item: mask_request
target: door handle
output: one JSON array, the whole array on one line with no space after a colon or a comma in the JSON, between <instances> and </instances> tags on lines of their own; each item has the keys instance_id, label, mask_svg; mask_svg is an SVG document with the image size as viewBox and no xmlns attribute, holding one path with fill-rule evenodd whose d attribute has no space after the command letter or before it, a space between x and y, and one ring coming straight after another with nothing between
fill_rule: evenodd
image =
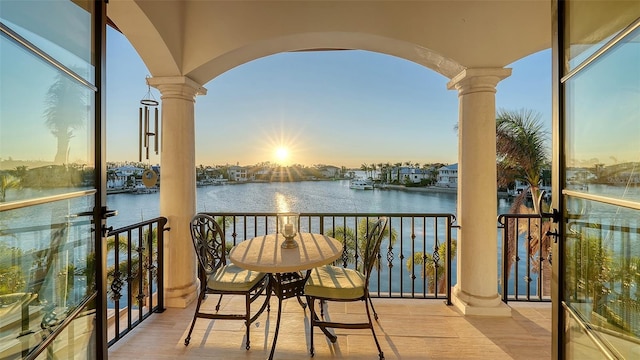
<instances>
[{"instance_id":1,"label":"door handle","mask_svg":"<svg viewBox=\"0 0 640 360\"><path fill-rule=\"evenodd\" d=\"M561 221L561 217L560 212L556 209L554 207L550 213L541 213L542 216L551 218L553 223L558 223Z\"/></svg>"},{"instance_id":2,"label":"door handle","mask_svg":"<svg viewBox=\"0 0 640 360\"><path fill-rule=\"evenodd\" d=\"M558 239L560 235L557 231L548 231L544 234L547 236L553 236L554 238L554 243L557 243Z\"/></svg>"},{"instance_id":3,"label":"door handle","mask_svg":"<svg viewBox=\"0 0 640 360\"><path fill-rule=\"evenodd\" d=\"M119 215L118 214L117 210L110 210L106 208L108 207L102 207L101 210L101 218L105 219L109 217L115 216ZM77 217L88 216L92 216L94 215L94 211L84 211L86 212L81 212L74 214L70 215L69 217L73 218Z\"/></svg>"},{"instance_id":4,"label":"door handle","mask_svg":"<svg viewBox=\"0 0 640 360\"><path fill-rule=\"evenodd\" d=\"M101 214L103 219L105 219L109 217L116 216L118 215L118 211L116 210L110 209L112 210L107 209L107 207L102 207L102 209Z\"/></svg>"},{"instance_id":5,"label":"door handle","mask_svg":"<svg viewBox=\"0 0 640 360\"><path fill-rule=\"evenodd\" d=\"M87 212L82 212L70 215L69 217L72 218L86 216L93 216L93 211L85 211Z\"/></svg>"}]
</instances>

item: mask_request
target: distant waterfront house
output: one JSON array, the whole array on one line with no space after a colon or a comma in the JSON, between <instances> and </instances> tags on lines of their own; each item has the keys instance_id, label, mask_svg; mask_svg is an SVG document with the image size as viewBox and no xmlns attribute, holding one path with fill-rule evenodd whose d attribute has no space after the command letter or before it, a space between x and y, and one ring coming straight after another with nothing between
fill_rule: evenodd
<instances>
[{"instance_id":1,"label":"distant waterfront house","mask_svg":"<svg viewBox=\"0 0 640 360\"><path fill-rule=\"evenodd\" d=\"M341 169L338 167L328 165L330 166L323 166L318 169L324 177L328 178L332 178L339 177Z\"/></svg>"},{"instance_id":2,"label":"distant waterfront house","mask_svg":"<svg viewBox=\"0 0 640 360\"><path fill-rule=\"evenodd\" d=\"M515 180L513 189L507 189L507 194L510 196L517 196L526 191L529 198L531 197L530 186L528 182L520 180ZM551 198L552 190L551 185L546 183L541 178L541 180L538 186L539 190L544 191L544 198L548 200Z\"/></svg>"},{"instance_id":3,"label":"distant waterfront house","mask_svg":"<svg viewBox=\"0 0 640 360\"><path fill-rule=\"evenodd\" d=\"M135 181L136 177L140 177L145 169L129 165L123 166L111 169L111 174L107 180L107 189L121 189L125 188L130 185L131 186L135 185ZM159 173L159 168L157 172Z\"/></svg>"},{"instance_id":4,"label":"distant waterfront house","mask_svg":"<svg viewBox=\"0 0 640 360\"><path fill-rule=\"evenodd\" d=\"M284 181L288 181L292 178L293 174L289 171L289 168L281 167L274 169L271 171L269 181L277 182Z\"/></svg>"},{"instance_id":5,"label":"distant waterfront house","mask_svg":"<svg viewBox=\"0 0 640 360\"><path fill-rule=\"evenodd\" d=\"M231 181L247 181L248 179L248 169L244 167L236 166L230 166L228 170L228 174L230 182Z\"/></svg>"},{"instance_id":6,"label":"distant waterfront house","mask_svg":"<svg viewBox=\"0 0 640 360\"><path fill-rule=\"evenodd\" d=\"M640 164L636 162L626 162L628 163L617 164L607 167L607 176L606 181L610 184L623 184L636 186L636 185L640 184L640 174L638 170Z\"/></svg>"},{"instance_id":7,"label":"distant waterfront house","mask_svg":"<svg viewBox=\"0 0 640 360\"><path fill-rule=\"evenodd\" d=\"M438 175L437 179L436 186L452 188L457 188L458 180L458 163L450 165L443 166L438 169Z\"/></svg>"},{"instance_id":8,"label":"distant waterfront house","mask_svg":"<svg viewBox=\"0 0 640 360\"><path fill-rule=\"evenodd\" d=\"M424 180L428 180L430 176L431 169L425 168L418 168L405 166L403 167L398 167L390 168L387 172L389 181L393 182L396 181L400 183L405 183L410 182L415 184L419 183Z\"/></svg>"},{"instance_id":9,"label":"distant waterfront house","mask_svg":"<svg viewBox=\"0 0 640 360\"><path fill-rule=\"evenodd\" d=\"M621 184L636 185L640 184L640 162L624 162L607 165L603 164L595 164L594 167L576 167L567 169L567 182L575 184L585 184L594 182L604 184Z\"/></svg>"},{"instance_id":10,"label":"distant waterfront house","mask_svg":"<svg viewBox=\"0 0 640 360\"><path fill-rule=\"evenodd\" d=\"M389 178L391 182L401 182L408 173L408 167L392 167L394 168L390 169L390 174Z\"/></svg>"},{"instance_id":11,"label":"distant waterfront house","mask_svg":"<svg viewBox=\"0 0 640 360\"><path fill-rule=\"evenodd\" d=\"M207 166L204 171L205 173L205 179L208 180L213 179L217 179L222 177L222 171L218 168Z\"/></svg>"},{"instance_id":12,"label":"distant waterfront house","mask_svg":"<svg viewBox=\"0 0 640 360\"><path fill-rule=\"evenodd\" d=\"M250 176L252 180L269 180L271 176L272 170L271 168L267 167L259 167L261 168L256 168L252 170Z\"/></svg>"}]
</instances>

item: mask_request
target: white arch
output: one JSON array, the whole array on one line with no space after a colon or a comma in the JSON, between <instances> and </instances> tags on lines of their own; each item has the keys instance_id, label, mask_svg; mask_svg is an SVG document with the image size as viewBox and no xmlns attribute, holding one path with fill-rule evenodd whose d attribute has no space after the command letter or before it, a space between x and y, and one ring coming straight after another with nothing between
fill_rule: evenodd
<instances>
[{"instance_id":1,"label":"white arch","mask_svg":"<svg viewBox=\"0 0 640 360\"><path fill-rule=\"evenodd\" d=\"M240 65L259 58L283 52L298 51L337 50L364 50L381 53L398 57L420 64L439 73L448 78L452 78L464 70L463 66L450 59L446 58L431 50L408 42L365 33L329 32L313 32L279 37L253 43L226 53L219 57L213 59L186 74L190 78L201 84L205 84L221 74Z\"/></svg>"}]
</instances>

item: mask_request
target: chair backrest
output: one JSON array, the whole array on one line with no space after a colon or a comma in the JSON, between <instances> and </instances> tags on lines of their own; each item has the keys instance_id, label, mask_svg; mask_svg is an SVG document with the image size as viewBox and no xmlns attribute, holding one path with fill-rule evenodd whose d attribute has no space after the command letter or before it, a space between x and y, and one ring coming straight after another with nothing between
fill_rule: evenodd
<instances>
[{"instance_id":1,"label":"chair backrest","mask_svg":"<svg viewBox=\"0 0 640 360\"><path fill-rule=\"evenodd\" d=\"M225 238L221 228L212 216L204 214L196 214L192 219L190 225L191 235L195 251L202 270L208 275L214 272L219 268L226 264L225 242Z\"/></svg>"},{"instance_id":2,"label":"chair backrest","mask_svg":"<svg viewBox=\"0 0 640 360\"><path fill-rule=\"evenodd\" d=\"M363 271L366 278L367 286L368 284L370 275L377 260L380 250L381 243L382 241L387 224L388 219L385 217L380 217L369 230L368 236L366 242L365 252L363 255Z\"/></svg>"}]
</instances>

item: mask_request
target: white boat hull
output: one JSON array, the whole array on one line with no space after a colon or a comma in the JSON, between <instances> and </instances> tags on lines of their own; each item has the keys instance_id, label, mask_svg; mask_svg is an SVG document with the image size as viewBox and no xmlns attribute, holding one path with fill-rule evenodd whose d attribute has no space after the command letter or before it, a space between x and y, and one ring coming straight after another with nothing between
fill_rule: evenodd
<instances>
[{"instance_id":1,"label":"white boat hull","mask_svg":"<svg viewBox=\"0 0 640 360\"><path fill-rule=\"evenodd\" d=\"M365 190L373 190L373 184L370 183L366 181L360 180L355 180L350 182L350 189Z\"/></svg>"}]
</instances>

